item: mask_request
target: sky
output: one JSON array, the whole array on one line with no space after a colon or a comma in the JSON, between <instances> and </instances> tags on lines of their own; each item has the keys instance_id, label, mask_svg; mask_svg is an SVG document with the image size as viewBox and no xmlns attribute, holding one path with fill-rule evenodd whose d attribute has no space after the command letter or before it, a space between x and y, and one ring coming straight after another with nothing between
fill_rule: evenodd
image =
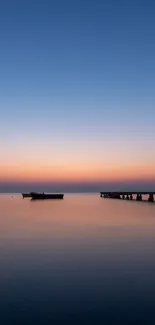
<instances>
[{"instance_id":1,"label":"sky","mask_svg":"<svg viewBox=\"0 0 155 325\"><path fill-rule=\"evenodd\" d=\"M101 186L110 184L114 187L118 184L148 184L155 185L155 35L155 2L150 0L146 1L142 0L119 1L80 0L76 1L66 0L29 0L25 1L13 0L1 1L0 8L0 28L1 32L0 59L0 191L7 190L15 191L21 187L26 188L36 184L45 188L47 184L60 188L79 189L102 190Z\"/></svg>"}]
</instances>

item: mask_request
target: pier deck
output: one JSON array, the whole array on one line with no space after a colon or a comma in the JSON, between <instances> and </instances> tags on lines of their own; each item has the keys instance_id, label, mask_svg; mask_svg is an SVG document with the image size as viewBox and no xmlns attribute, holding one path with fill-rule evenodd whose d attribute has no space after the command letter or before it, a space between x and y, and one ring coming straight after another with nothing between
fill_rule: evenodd
<instances>
[{"instance_id":1,"label":"pier deck","mask_svg":"<svg viewBox=\"0 0 155 325\"><path fill-rule=\"evenodd\" d=\"M122 199L131 200L133 199L133 195L136 195L136 200L138 201L142 201L143 195L147 195L149 196L148 199L149 202L154 202L154 199L155 191L114 191L116 192L108 191L103 191L105 192L100 192L100 196L105 198Z\"/></svg>"}]
</instances>

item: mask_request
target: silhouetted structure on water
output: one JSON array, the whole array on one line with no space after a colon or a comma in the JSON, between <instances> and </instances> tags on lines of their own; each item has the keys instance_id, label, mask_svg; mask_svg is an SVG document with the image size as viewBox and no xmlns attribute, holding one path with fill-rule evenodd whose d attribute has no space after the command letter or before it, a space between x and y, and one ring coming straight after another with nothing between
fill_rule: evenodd
<instances>
[{"instance_id":1,"label":"silhouetted structure on water","mask_svg":"<svg viewBox=\"0 0 155 325\"><path fill-rule=\"evenodd\" d=\"M136 200L138 201L142 201L143 197L143 195L147 195L149 196L148 201L150 202L154 202L154 198L155 192L145 191L147 192L141 192L135 191L125 192L121 191L123 192L100 192L100 196L106 198L121 199L126 200L124 199L129 200L133 200L133 195L136 195Z\"/></svg>"}]
</instances>

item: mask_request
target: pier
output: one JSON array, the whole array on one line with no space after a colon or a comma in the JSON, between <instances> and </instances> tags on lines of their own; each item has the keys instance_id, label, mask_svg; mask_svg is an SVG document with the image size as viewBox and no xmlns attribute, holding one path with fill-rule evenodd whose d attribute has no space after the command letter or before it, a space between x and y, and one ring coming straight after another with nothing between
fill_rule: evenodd
<instances>
[{"instance_id":1,"label":"pier","mask_svg":"<svg viewBox=\"0 0 155 325\"><path fill-rule=\"evenodd\" d=\"M100 192L100 197L115 199L129 200L133 200L133 195L136 195L136 200L138 201L142 201L144 195L148 195L148 202L154 202L154 199L155 191L153 192L148 191L144 192L145 191L140 192L138 191L134 191L124 192L126 191L118 192L119 191L115 192L108 191L106 192Z\"/></svg>"}]
</instances>

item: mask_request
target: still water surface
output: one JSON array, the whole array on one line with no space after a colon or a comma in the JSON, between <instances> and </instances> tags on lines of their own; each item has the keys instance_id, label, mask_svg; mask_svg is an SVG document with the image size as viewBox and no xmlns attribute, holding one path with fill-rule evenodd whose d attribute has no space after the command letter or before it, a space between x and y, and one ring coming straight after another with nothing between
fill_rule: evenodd
<instances>
[{"instance_id":1,"label":"still water surface","mask_svg":"<svg viewBox=\"0 0 155 325\"><path fill-rule=\"evenodd\" d=\"M63 201L43 201L33 202L28 199L22 199L18 194L13 198L9 195L0 195L0 324L5 325L55 325L59 324L76 325L96 324L107 325L138 325L155 325L155 205L147 202L136 202L102 199L97 195L87 195L77 194L75 195L66 195Z\"/></svg>"}]
</instances>

